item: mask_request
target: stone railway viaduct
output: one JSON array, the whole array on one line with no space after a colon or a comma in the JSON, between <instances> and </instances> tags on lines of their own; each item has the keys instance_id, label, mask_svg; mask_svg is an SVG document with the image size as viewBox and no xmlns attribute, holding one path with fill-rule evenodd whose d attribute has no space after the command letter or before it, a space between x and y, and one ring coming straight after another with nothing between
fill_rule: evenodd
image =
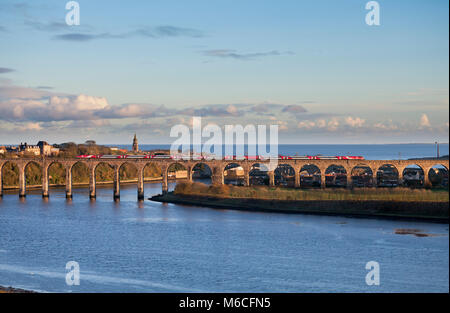
<instances>
[{"instance_id":1,"label":"stone railway viaduct","mask_svg":"<svg viewBox=\"0 0 450 313\"><path fill-rule=\"evenodd\" d=\"M65 168L66 176L65 182L66 198L72 198L72 167L79 162L85 164L89 171L89 193L91 198L96 198L96 182L95 169L101 163L107 163L114 171L114 199L120 199L120 184L119 171L122 165L126 163L132 164L137 168L138 176L137 191L139 200L144 199L144 168L152 163L161 169L162 177L162 193L168 192L168 181L169 167L174 164L182 164L187 171L188 178L191 182L194 167L198 164L206 164L212 171L211 179L213 184L218 185L224 184L224 171L227 165L236 164L242 167L244 171L244 185L250 185L249 176L250 171L255 164L267 164L269 161L232 160L213 160L207 161L201 160L145 159L93 159L61 158L50 158L34 159L20 158L18 159L0 159L0 197L3 193L2 174L4 165L9 162L16 164L19 170L19 197L26 197L26 166L32 162L37 163L42 168L42 197L49 197L49 178L48 171L50 166L55 163L59 163ZM424 172L424 186L430 186L429 173L433 166L440 165L444 166L448 172L449 166L449 160L440 160L432 159L428 160L278 160L278 164L288 164L295 170L295 187L300 187L300 171L304 165L315 165L320 171L322 188L326 187L325 180L326 169L333 165L343 167L348 175L351 175L353 168L362 166L370 168L372 172L372 178L376 186L377 172L383 165L392 165L398 170L398 180L402 182L404 169L409 166L414 165L421 167ZM274 171L268 171L269 185L275 185ZM347 185L351 186L351 179L347 179Z\"/></svg>"}]
</instances>

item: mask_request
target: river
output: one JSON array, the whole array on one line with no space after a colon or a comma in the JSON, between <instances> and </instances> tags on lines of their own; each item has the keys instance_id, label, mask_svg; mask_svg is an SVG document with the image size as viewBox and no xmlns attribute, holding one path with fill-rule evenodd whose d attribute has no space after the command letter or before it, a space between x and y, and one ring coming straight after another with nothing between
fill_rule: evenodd
<instances>
[{"instance_id":1,"label":"river","mask_svg":"<svg viewBox=\"0 0 450 313\"><path fill-rule=\"evenodd\" d=\"M140 203L136 201L136 186L122 186L120 203L112 202L112 188L99 188L96 202L90 202L87 189L75 189L73 201L67 202L62 189L52 189L49 201L43 200L38 192L29 194L22 202L16 194L5 194L0 203L0 285L50 292L312 292L449 292L449 252L448 225L443 224L336 217L258 213L222 210L157 203L147 200ZM380 286L368 286L364 280L368 271L364 267L368 261L377 261L380 265ZM80 286L67 286L65 280L67 261L77 261L80 266ZM414 228L436 235L432 237L418 237L411 235L398 235L393 232L399 228ZM145 184L146 196L161 192L161 184Z\"/></svg>"},{"instance_id":2,"label":"river","mask_svg":"<svg viewBox=\"0 0 450 313\"><path fill-rule=\"evenodd\" d=\"M96 201L90 201L87 188L75 188L72 201L65 200L64 189L50 189L50 199L43 200L39 191L30 191L25 200L20 200L17 193L6 193L0 201L0 285L49 292L449 292L449 224L322 216L296 215L247 212L158 203L148 200L137 202L136 185L122 185L120 202L113 202L111 187L98 187ZM66 263L70 261L77 261L80 267L80 286L66 285ZM370 261L377 261L380 267L380 285L366 285L366 264ZM434 236L426 237L395 234L395 229L418 229ZM147 183L145 187L146 198L161 192L161 183Z\"/></svg>"}]
</instances>

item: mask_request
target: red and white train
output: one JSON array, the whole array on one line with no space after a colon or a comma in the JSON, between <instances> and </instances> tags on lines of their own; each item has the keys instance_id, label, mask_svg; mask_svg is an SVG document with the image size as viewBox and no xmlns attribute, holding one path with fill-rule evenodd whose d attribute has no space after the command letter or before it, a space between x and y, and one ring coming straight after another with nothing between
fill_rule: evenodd
<instances>
[{"instance_id":1,"label":"red and white train","mask_svg":"<svg viewBox=\"0 0 450 313\"><path fill-rule=\"evenodd\" d=\"M76 158L87 159L176 159L174 160L183 159L187 159L187 157L182 155L174 155L176 156L168 155L80 155ZM316 156L287 156L279 155L278 159L281 160L364 160L364 157L360 156L324 156L320 155ZM244 156L243 159L248 160L268 160L268 158L260 156ZM196 160L204 160L208 157L198 155L194 155L189 159ZM225 156L223 160L237 160L242 159L235 156Z\"/></svg>"}]
</instances>

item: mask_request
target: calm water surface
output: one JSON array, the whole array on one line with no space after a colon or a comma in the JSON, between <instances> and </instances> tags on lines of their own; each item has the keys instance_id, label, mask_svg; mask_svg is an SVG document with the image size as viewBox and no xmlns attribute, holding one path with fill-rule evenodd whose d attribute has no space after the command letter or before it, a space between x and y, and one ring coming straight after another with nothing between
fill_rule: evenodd
<instances>
[{"instance_id":1,"label":"calm water surface","mask_svg":"<svg viewBox=\"0 0 450 313\"><path fill-rule=\"evenodd\" d=\"M63 190L51 190L51 198L45 202L38 193L28 195L25 201L19 201L17 194L5 195L0 203L0 285L12 286L51 292L322 292L348 292L352 291L371 292L449 292L449 256L448 225L425 223L348 218L242 212L156 203L148 200L140 203L136 201L136 186L122 186L121 203L112 202L112 190L99 188L97 201L90 202L87 189L74 189L74 201L66 202ZM366 286L365 281L365 263L373 260L379 262L381 267L381 286ZM81 283L78 287L65 285L65 264L72 260L79 262L81 270ZM395 228L417 228L439 236L421 238L409 235L394 235ZM161 184L146 184L146 196L161 192Z\"/></svg>"}]
</instances>

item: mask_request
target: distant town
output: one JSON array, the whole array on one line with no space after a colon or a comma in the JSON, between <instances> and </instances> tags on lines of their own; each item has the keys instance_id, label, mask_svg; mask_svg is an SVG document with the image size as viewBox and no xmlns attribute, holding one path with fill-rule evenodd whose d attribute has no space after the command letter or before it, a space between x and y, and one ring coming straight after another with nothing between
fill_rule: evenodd
<instances>
[{"instance_id":1,"label":"distant town","mask_svg":"<svg viewBox=\"0 0 450 313\"><path fill-rule=\"evenodd\" d=\"M88 140L82 144L77 144L73 142L69 142L60 144L50 144L46 141L41 140L35 145L29 144L26 142L22 142L17 145L12 145L0 146L0 157L16 158L23 157L73 157L78 155L91 154L93 155L98 154L110 154L114 155L129 154L148 154L153 153L164 154L168 154L169 150L159 150L141 151L139 148L137 137L135 133L133 140L131 150L117 147L112 147L101 145L97 145L94 140Z\"/></svg>"}]
</instances>

